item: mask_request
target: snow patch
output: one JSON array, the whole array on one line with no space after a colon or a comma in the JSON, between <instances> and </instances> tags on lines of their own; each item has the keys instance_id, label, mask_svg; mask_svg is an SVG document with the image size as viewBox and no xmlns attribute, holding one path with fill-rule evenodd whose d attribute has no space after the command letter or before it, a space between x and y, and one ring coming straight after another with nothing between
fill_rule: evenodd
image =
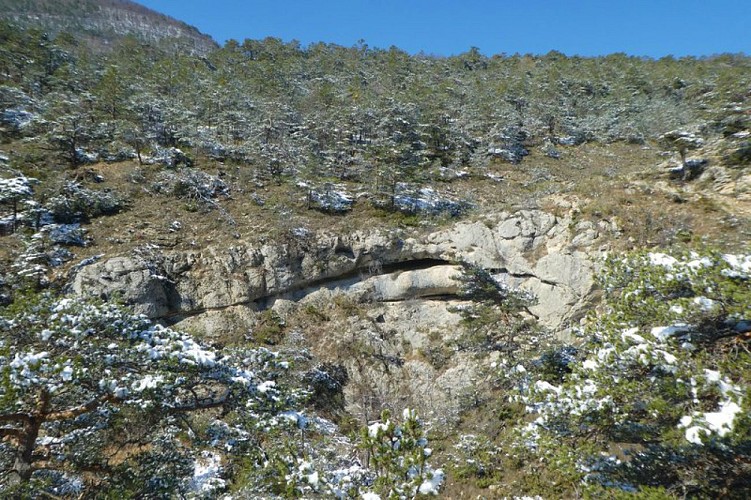
<instances>
[{"instance_id":1,"label":"snow patch","mask_svg":"<svg viewBox=\"0 0 751 500\"><path fill-rule=\"evenodd\" d=\"M561 388L553 385L546 381L539 380L535 382L535 389L542 392L553 392L560 395Z\"/></svg>"},{"instance_id":2,"label":"snow patch","mask_svg":"<svg viewBox=\"0 0 751 500\"><path fill-rule=\"evenodd\" d=\"M221 458L218 454L207 451L204 451L194 464L194 471L190 486L191 491L198 493L210 493L220 488L225 488L226 482L220 476L222 470L221 465Z\"/></svg>"},{"instance_id":3,"label":"snow patch","mask_svg":"<svg viewBox=\"0 0 751 500\"><path fill-rule=\"evenodd\" d=\"M385 432L388 428L388 423L377 422L368 426L368 435L373 438L377 437L379 432Z\"/></svg>"},{"instance_id":4,"label":"snow patch","mask_svg":"<svg viewBox=\"0 0 751 500\"><path fill-rule=\"evenodd\" d=\"M647 343L643 336L636 334L640 330L637 328L632 328L621 333L621 337L624 342L628 342L630 341L636 344L642 344Z\"/></svg>"},{"instance_id":5,"label":"snow patch","mask_svg":"<svg viewBox=\"0 0 751 500\"><path fill-rule=\"evenodd\" d=\"M425 495L438 495L440 487L444 479L445 475L441 469L436 469L438 470L433 471L432 476L428 479L427 479L420 485L418 490L420 494Z\"/></svg>"},{"instance_id":6,"label":"snow patch","mask_svg":"<svg viewBox=\"0 0 751 500\"><path fill-rule=\"evenodd\" d=\"M276 382L274 381L265 381L257 385L257 390L262 393L265 393L272 389L276 386Z\"/></svg>"},{"instance_id":7,"label":"snow patch","mask_svg":"<svg viewBox=\"0 0 751 500\"><path fill-rule=\"evenodd\" d=\"M651 334L660 341L663 342L667 341L671 337L681 334L686 333L689 331L688 325L682 324L674 324L676 325L655 327L651 329Z\"/></svg>"},{"instance_id":8,"label":"snow patch","mask_svg":"<svg viewBox=\"0 0 751 500\"><path fill-rule=\"evenodd\" d=\"M663 267L667 269L672 269L678 263L677 259L669 255L662 253L648 253L648 257L650 262L653 266L658 266Z\"/></svg>"}]
</instances>

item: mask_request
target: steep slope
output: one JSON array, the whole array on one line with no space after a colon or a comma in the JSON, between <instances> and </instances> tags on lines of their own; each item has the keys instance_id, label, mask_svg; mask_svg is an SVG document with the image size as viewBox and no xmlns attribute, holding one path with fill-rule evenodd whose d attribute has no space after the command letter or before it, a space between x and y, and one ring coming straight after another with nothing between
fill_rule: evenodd
<instances>
[{"instance_id":1,"label":"steep slope","mask_svg":"<svg viewBox=\"0 0 751 500\"><path fill-rule=\"evenodd\" d=\"M0 373L0 421L20 423L0 427L0 469L27 465L7 443L24 435L39 444L31 461L53 459L66 473L26 489L62 496L64 487L89 481L76 495L158 497L150 475L168 471L187 490L213 468L215 487L238 498L282 495L329 498L323 484L338 498L366 496L354 484L376 485L374 439L387 438L382 449L402 452L385 432L391 415L421 415L435 451L430 458L446 472L445 497L612 498L646 487L645 498L747 498L751 475L748 381L751 377L751 255L751 59L744 56L651 60L630 57L498 56L473 66L467 57L436 58L388 50L246 40L203 55L168 41L145 45L103 37L116 48L95 53L65 36L49 39L29 5L46 5L48 24L76 10L82 17L102 19L104 8L122 6L131 18L110 10L110 25L140 27L135 3L23 2L32 30L0 22ZM59 310L111 299L123 303L140 323L146 317L187 333L232 358L251 347L285 365L283 378L264 376L254 389L271 397L288 385L311 397L273 416L284 432L241 421L262 434L259 443L241 438L261 455L256 459L213 438L248 413L213 408L215 383L185 394L186 400L211 402L211 410L178 422L168 441L194 456L184 461L169 447L155 460L155 427L139 399L136 413L121 412L116 431L95 443L75 426L93 425L78 412L109 401L108 393L84 407L74 399L88 393L55 389L54 397L74 412L38 410L42 416L74 416L71 423L50 422L40 434L19 409L6 378L23 388L38 366L69 387L84 373L94 389L125 393L81 367L109 364L116 347L132 339L104 340L118 325L104 317L100 333ZM144 354L159 360L158 337L138 335L127 370L135 375L121 387L169 403L154 388L172 379L149 373ZM127 481L133 492L104 490L106 475L88 471L110 452L118 456L113 488ZM186 336L174 356L190 352L213 364ZM47 319L34 304L56 293ZM77 445L82 462L57 453L68 444ZM24 389L30 408L40 408L40 393ZM696 283L671 268L684 260ZM15 498L0 473L0 497ZM88 351L79 337L96 334ZM424 463L431 451L419 448L416 457ZM62 438L72 428L81 442Z\"/></svg>"},{"instance_id":2,"label":"steep slope","mask_svg":"<svg viewBox=\"0 0 751 500\"><path fill-rule=\"evenodd\" d=\"M181 49L201 54L205 54L217 47L216 42L193 27L128 0L0 0L0 17L28 27L38 27L54 34L63 31L71 33L98 49L104 50L119 38L131 35L148 42L157 42L168 39Z\"/></svg>"}]
</instances>

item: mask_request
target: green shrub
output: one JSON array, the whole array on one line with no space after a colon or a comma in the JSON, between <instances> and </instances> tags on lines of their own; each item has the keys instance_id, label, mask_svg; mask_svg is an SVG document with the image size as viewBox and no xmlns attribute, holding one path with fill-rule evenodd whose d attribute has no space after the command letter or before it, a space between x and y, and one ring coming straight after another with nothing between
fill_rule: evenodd
<instances>
[{"instance_id":1,"label":"green shrub","mask_svg":"<svg viewBox=\"0 0 751 500\"><path fill-rule=\"evenodd\" d=\"M546 466L525 473L530 482L526 493L567 496L581 487L586 491L606 491L616 497L630 491L641 498L665 498L669 491L682 496L744 498L751 483L751 432L748 415L750 407L751 351L748 346L749 316L751 309L751 257L708 252L672 255L645 252L609 258L599 281L606 297L602 313L593 316L583 333L586 340L566 369L553 378L531 370L518 396L533 413L534 422L518 425L517 453L528 460L545 460ZM565 471L555 484L567 484L566 489L543 492L537 478L550 476ZM616 455L617 448L629 451Z\"/></svg>"}]
</instances>

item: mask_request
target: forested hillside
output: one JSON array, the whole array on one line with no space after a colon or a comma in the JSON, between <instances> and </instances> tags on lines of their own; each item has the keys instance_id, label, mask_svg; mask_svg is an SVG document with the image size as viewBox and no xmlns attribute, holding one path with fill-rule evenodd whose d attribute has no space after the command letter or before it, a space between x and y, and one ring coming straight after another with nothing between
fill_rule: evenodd
<instances>
[{"instance_id":1,"label":"forested hillside","mask_svg":"<svg viewBox=\"0 0 751 500\"><path fill-rule=\"evenodd\" d=\"M184 51L203 54L217 48L217 44L208 36L202 34L193 27L128 0L2 0L0 4L0 19L12 22L22 26L41 29L53 36L63 33L74 37L96 51L108 51L114 42L129 35L151 43L161 43L168 40L167 44Z\"/></svg>"},{"instance_id":2,"label":"forested hillside","mask_svg":"<svg viewBox=\"0 0 751 500\"><path fill-rule=\"evenodd\" d=\"M247 39L213 47L196 30L127 2L0 2L0 128L0 496L254 498L412 498L441 494L448 498L627 498L747 498L751 489L751 89L751 58L727 54L704 58L570 57L561 53L485 56L476 47L454 57L411 55L401 50Z\"/></svg>"}]
</instances>

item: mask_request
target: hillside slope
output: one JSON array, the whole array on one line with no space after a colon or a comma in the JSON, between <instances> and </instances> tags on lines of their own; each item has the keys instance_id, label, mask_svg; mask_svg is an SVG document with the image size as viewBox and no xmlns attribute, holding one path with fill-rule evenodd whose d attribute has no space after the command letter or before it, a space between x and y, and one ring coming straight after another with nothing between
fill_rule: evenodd
<instances>
[{"instance_id":1,"label":"hillside slope","mask_svg":"<svg viewBox=\"0 0 751 500\"><path fill-rule=\"evenodd\" d=\"M0 18L29 27L37 27L55 34L62 31L69 32L86 41L96 48L105 49L118 39L128 35L132 35L147 42L156 42L166 39L172 39L184 50L204 54L218 47L211 37L201 33L194 27L128 0L0 0Z\"/></svg>"},{"instance_id":2,"label":"hillside slope","mask_svg":"<svg viewBox=\"0 0 751 500\"><path fill-rule=\"evenodd\" d=\"M141 43L130 37L106 51L0 21L0 497L205 498L424 498L440 493L446 498L750 498L751 470L751 58L741 55L653 60L617 54L594 59L559 54L484 57L476 51L445 58L370 48L262 40L231 41L205 55L168 43ZM72 2L49 2L48 20L69 11Z\"/></svg>"}]
</instances>

